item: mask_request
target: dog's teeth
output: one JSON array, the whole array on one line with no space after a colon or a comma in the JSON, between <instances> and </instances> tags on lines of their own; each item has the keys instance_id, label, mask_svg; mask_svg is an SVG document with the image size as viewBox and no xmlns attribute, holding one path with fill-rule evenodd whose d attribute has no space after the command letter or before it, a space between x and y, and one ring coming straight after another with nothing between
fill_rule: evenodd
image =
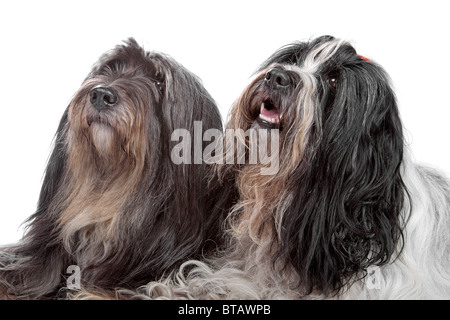
<instances>
[{"instance_id":1,"label":"dog's teeth","mask_svg":"<svg viewBox=\"0 0 450 320\"><path fill-rule=\"evenodd\" d=\"M264 101L261 105L260 111L262 114L264 107Z\"/></svg>"},{"instance_id":2,"label":"dog's teeth","mask_svg":"<svg viewBox=\"0 0 450 320\"><path fill-rule=\"evenodd\" d=\"M261 114L260 113L259 118L260 118L265 121L275 124L278 124L280 122L279 118L276 118L276 119L265 116Z\"/></svg>"}]
</instances>

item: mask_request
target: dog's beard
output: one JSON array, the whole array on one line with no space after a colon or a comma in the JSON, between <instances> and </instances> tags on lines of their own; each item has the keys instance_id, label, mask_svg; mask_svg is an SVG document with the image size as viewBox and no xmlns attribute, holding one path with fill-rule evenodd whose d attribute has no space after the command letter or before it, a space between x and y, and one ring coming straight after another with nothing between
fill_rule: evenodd
<instances>
[{"instance_id":1,"label":"dog's beard","mask_svg":"<svg viewBox=\"0 0 450 320\"><path fill-rule=\"evenodd\" d=\"M93 123L90 127L90 133L92 138L92 142L97 152L105 157L105 155L111 155L116 153L117 145L117 139L116 134L113 128L107 125L99 123Z\"/></svg>"},{"instance_id":2,"label":"dog's beard","mask_svg":"<svg viewBox=\"0 0 450 320\"><path fill-rule=\"evenodd\" d=\"M93 88L102 83L96 78L87 80L75 96L68 108L68 119L64 141L67 146L67 166L66 171L67 181L60 191L60 196L64 201L55 203L55 210L61 212L58 222L62 229L61 236L67 250L71 252L76 236L81 243L90 241L95 238L102 239L113 239L116 227L115 222L121 210L140 183L142 173L147 164L150 145L147 135L148 110L152 110L156 108L157 99L144 98L133 96L133 90L121 90L119 85L114 88L120 98L119 103L106 110L96 110L89 100L89 93Z\"/></svg>"}]
</instances>

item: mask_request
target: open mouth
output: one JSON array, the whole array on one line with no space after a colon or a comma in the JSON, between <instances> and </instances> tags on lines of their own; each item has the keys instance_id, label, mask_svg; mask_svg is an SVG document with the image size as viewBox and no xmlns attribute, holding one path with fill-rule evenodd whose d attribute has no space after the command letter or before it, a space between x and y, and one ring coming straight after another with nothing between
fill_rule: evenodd
<instances>
[{"instance_id":1,"label":"open mouth","mask_svg":"<svg viewBox=\"0 0 450 320\"><path fill-rule=\"evenodd\" d=\"M259 118L263 122L274 125L279 125L280 121L280 116L278 112L278 109L274 104L272 100L268 99L269 100L265 100L262 102L260 111Z\"/></svg>"}]
</instances>

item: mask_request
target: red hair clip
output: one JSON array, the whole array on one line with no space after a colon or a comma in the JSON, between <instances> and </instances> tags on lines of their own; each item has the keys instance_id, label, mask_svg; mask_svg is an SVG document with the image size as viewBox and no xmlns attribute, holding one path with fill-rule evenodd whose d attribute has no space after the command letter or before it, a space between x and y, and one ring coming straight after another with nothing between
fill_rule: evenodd
<instances>
[{"instance_id":1,"label":"red hair clip","mask_svg":"<svg viewBox=\"0 0 450 320\"><path fill-rule=\"evenodd\" d=\"M369 62L371 61L367 58L361 55L359 55L360 58L367 62Z\"/></svg>"}]
</instances>

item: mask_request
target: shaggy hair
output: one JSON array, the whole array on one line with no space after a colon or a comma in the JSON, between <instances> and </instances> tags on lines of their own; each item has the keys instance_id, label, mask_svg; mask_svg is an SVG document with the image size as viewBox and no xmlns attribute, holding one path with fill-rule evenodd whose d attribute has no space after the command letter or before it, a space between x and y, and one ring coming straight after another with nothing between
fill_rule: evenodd
<instances>
[{"instance_id":1,"label":"shaggy hair","mask_svg":"<svg viewBox=\"0 0 450 320\"><path fill-rule=\"evenodd\" d=\"M219 246L222 240L221 226L231 199L222 187L218 193L219 184L207 163L174 165L169 156L175 144L169 136L176 129L184 129L193 135L194 121L202 121L202 130L215 129L222 130L220 114L216 104L196 76L165 54L145 51L131 38L104 54L94 66L65 111L57 130L54 147L48 162L36 212L27 221L28 225L26 233L20 242L0 249L0 295L12 299L54 298L65 295L65 277L67 268L73 264L81 269L81 286L85 288L111 290L117 287L135 288L161 276L179 266L181 262L191 258L199 258Z\"/></svg>"},{"instance_id":2,"label":"shaggy hair","mask_svg":"<svg viewBox=\"0 0 450 320\"><path fill-rule=\"evenodd\" d=\"M229 238L227 247L208 262L188 261L173 276L161 282L152 282L136 291L117 291L115 298L249 299L346 298L359 299L450 298L450 183L435 170L413 163L404 141L403 131L396 100L388 75L379 65L359 55L349 43L325 35L310 41L290 44L277 51L263 64L232 108L227 129L279 130L279 168L277 174L261 175L262 164L219 165L219 171L223 177L233 176L239 191L239 201L228 216ZM243 134L239 139L250 151L249 138Z\"/></svg>"}]
</instances>

